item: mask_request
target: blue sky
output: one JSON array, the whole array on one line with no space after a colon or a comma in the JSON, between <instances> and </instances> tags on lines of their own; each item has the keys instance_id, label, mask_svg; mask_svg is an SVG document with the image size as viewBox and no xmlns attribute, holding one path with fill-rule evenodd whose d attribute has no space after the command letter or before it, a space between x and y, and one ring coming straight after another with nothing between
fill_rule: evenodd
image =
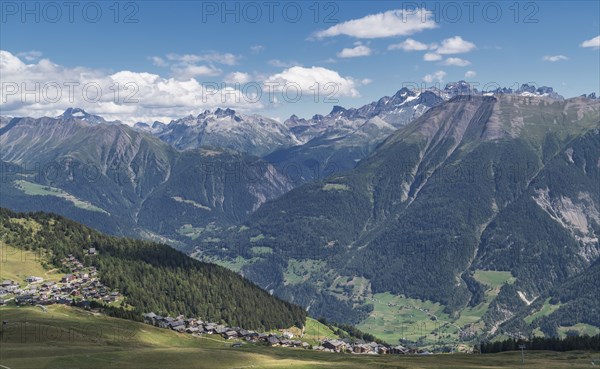
<instances>
[{"instance_id":1,"label":"blue sky","mask_svg":"<svg viewBox=\"0 0 600 369\"><path fill-rule=\"evenodd\" d=\"M78 104L95 113L134 120L167 119L221 105L284 119L294 113L301 116L328 113L334 104L355 107L394 93L406 83L445 83L462 79L482 85L492 83L508 86L530 82L554 87L562 95L569 97L600 90L600 49L596 46L600 32L600 1L476 2L447 2L340 1L336 2L273 2L272 20L266 2L248 2L152 1L119 3L118 13L112 2L77 3L70 23L68 8L61 6L61 15L43 2L26 2L29 14L24 14L23 2L3 2L0 17L0 47L3 51L3 81L26 83L71 80L88 81L96 77L101 85L114 81L139 84L134 107L106 98L98 102L82 101L36 102L3 100L3 114L52 114L69 105ZM235 89L234 82L262 84L266 81L301 85L303 99L287 103L280 91L273 92L275 103L262 98L260 102L229 104L216 100L197 100L181 97L199 88L188 83L191 78L199 84L226 82ZM309 87L314 80L322 87L329 82L339 84L332 101L323 101L328 91L321 91L317 104ZM161 90L160 83L170 87ZM414 3L421 9L414 12ZM96 17L98 7L103 13Z\"/></svg>"}]
</instances>

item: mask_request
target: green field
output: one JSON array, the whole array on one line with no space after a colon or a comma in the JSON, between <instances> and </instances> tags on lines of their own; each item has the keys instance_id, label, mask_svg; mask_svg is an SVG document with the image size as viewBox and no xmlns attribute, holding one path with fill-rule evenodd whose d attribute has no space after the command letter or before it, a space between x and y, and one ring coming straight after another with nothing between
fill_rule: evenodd
<instances>
[{"instance_id":1,"label":"green field","mask_svg":"<svg viewBox=\"0 0 600 369\"><path fill-rule=\"evenodd\" d=\"M581 335L588 335L593 336L600 333L600 328L588 324L582 323L578 323L572 326L562 327L558 327L558 331L561 338L565 338L567 331L577 331Z\"/></svg>"},{"instance_id":2,"label":"green field","mask_svg":"<svg viewBox=\"0 0 600 369\"><path fill-rule=\"evenodd\" d=\"M560 308L560 304L554 305L550 304L550 298L547 298L544 304L540 310L524 318L524 321L529 324L530 324L537 318L549 315L555 311L559 308Z\"/></svg>"},{"instance_id":3,"label":"green field","mask_svg":"<svg viewBox=\"0 0 600 369\"><path fill-rule=\"evenodd\" d=\"M47 269L42 266L43 259L45 259L45 255L11 247L0 241L0 280L12 280L18 283L23 287L28 284L23 280L29 276L43 277L45 281L58 281L62 278L63 274L54 269Z\"/></svg>"},{"instance_id":4,"label":"green field","mask_svg":"<svg viewBox=\"0 0 600 369\"><path fill-rule=\"evenodd\" d=\"M70 202L77 207L86 210L99 212L109 214L106 211L86 201L83 201L72 195L58 188L38 184L21 180L14 181L16 187L28 195L35 196L52 196L61 198Z\"/></svg>"},{"instance_id":5,"label":"green field","mask_svg":"<svg viewBox=\"0 0 600 369\"><path fill-rule=\"evenodd\" d=\"M358 328L390 343L397 343L399 339L414 341L420 340L425 345L449 344L458 340L461 329L477 332L484 327L482 317L488 309L490 303L498 294L502 285L515 283L515 279L510 272L477 270L473 275L476 280L486 286L485 297L484 301L476 306L462 309L458 317L452 318L443 312L444 306L434 302L395 296L388 293L382 293L371 296L375 300L367 301L373 304L374 308L367 319L358 324Z\"/></svg>"},{"instance_id":6,"label":"green field","mask_svg":"<svg viewBox=\"0 0 600 369\"><path fill-rule=\"evenodd\" d=\"M405 339L413 341L423 339L425 343L434 343L454 337L459 329L450 324L450 317L442 311L444 307L441 304L398 296L387 293L374 294L372 303L374 308L369 317L357 326L361 330L370 333L383 340L392 344L397 344L399 339Z\"/></svg>"},{"instance_id":7,"label":"green field","mask_svg":"<svg viewBox=\"0 0 600 369\"><path fill-rule=\"evenodd\" d=\"M479 282L483 284L493 288L500 287L505 284L513 284L516 280L509 271L496 271L476 270L474 274L474 278Z\"/></svg>"},{"instance_id":8,"label":"green field","mask_svg":"<svg viewBox=\"0 0 600 369\"><path fill-rule=\"evenodd\" d=\"M188 237L194 240L200 236L205 229L202 227L194 227L190 224L185 224L177 230L177 233L183 236Z\"/></svg>"},{"instance_id":9,"label":"green field","mask_svg":"<svg viewBox=\"0 0 600 369\"><path fill-rule=\"evenodd\" d=\"M324 261L309 259L300 260L296 259L288 259L288 266L284 273L284 282L286 285L297 284L307 281L314 275L316 275L322 271L325 268L326 264Z\"/></svg>"},{"instance_id":10,"label":"green field","mask_svg":"<svg viewBox=\"0 0 600 369\"><path fill-rule=\"evenodd\" d=\"M521 365L520 352L483 355L452 354L424 356L411 356L391 355L379 356L325 353L309 350L286 348L273 348L245 343L239 348L230 347L233 341L224 341L216 337L196 337L129 321L107 317L78 309L61 306L50 306L47 313L36 307L0 307L0 319L9 322L2 329L2 344L0 348L0 365L13 369L36 368L78 368L82 369L125 368L129 369L248 368L342 368L350 369L387 368L423 369L526 368L554 369L592 367L591 362L600 359L600 354L580 352L557 353L551 352L527 352L525 365Z\"/></svg>"}]
</instances>

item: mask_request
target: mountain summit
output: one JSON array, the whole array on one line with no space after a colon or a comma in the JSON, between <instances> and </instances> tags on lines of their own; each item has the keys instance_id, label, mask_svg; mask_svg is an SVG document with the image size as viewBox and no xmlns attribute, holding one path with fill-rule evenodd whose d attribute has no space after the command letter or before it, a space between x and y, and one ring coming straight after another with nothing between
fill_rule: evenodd
<instances>
[{"instance_id":1,"label":"mountain summit","mask_svg":"<svg viewBox=\"0 0 600 369\"><path fill-rule=\"evenodd\" d=\"M87 113L86 111L80 108L76 108L70 107L65 110L62 114L57 117L57 119L62 119L66 120L73 119L84 121L93 125L98 124L121 124L121 122L117 120L118 121L106 121L103 117Z\"/></svg>"}]
</instances>

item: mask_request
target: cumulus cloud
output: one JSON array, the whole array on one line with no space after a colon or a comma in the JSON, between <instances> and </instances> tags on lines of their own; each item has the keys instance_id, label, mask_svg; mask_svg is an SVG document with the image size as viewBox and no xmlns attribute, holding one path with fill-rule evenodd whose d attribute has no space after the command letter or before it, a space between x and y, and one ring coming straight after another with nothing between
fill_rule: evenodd
<instances>
[{"instance_id":1,"label":"cumulus cloud","mask_svg":"<svg viewBox=\"0 0 600 369\"><path fill-rule=\"evenodd\" d=\"M91 113L100 115L109 120L119 120L131 124L141 121L150 122L156 120L167 121L208 109L227 107L242 111L255 112L265 109L274 101L281 101L281 92L285 90L286 84L295 84L286 96L294 94L294 88L299 89L303 95L312 99L317 86L321 97L359 97L358 87L370 83L370 79L356 80L351 77L342 76L336 71L320 67L307 68L295 66L269 76L252 75L238 71L227 74L223 82L213 82L201 83L193 77L185 79L161 76L157 74L124 70L113 73L105 70L83 67L69 67L56 64L46 58L35 62L28 62L7 51L0 50L0 68L2 72L2 87L0 95L0 104L3 114L11 116L57 116L69 107L80 107ZM225 82L244 83L253 81L259 82L261 97L252 90L247 92L228 86ZM280 92L268 101L269 91ZM196 70L188 72L203 73L207 70ZM24 94L24 90L36 92Z\"/></svg>"},{"instance_id":2,"label":"cumulus cloud","mask_svg":"<svg viewBox=\"0 0 600 369\"><path fill-rule=\"evenodd\" d=\"M341 58L352 58L357 57L368 56L372 54L372 50L367 46L363 45L359 45L352 48L345 48L341 51L337 53L337 56Z\"/></svg>"},{"instance_id":3,"label":"cumulus cloud","mask_svg":"<svg viewBox=\"0 0 600 369\"><path fill-rule=\"evenodd\" d=\"M394 50L415 51L422 51L437 47L435 44L429 45L420 42L410 38L409 38L404 41L400 43L394 44L388 46L388 50Z\"/></svg>"},{"instance_id":4,"label":"cumulus cloud","mask_svg":"<svg viewBox=\"0 0 600 369\"><path fill-rule=\"evenodd\" d=\"M313 66L309 68L294 66L267 78L264 84L270 85L277 91L282 91L285 87L290 87L292 92L294 88L300 88L302 95L313 96L317 88L322 96L329 96L333 93L336 96L341 96L356 97L360 96L357 87L358 83L349 77L342 77L338 72L326 68Z\"/></svg>"},{"instance_id":5,"label":"cumulus cloud","mask_svg":"<svg viewBox=\"0 0 600 369\"><path fill-rule=\"evenodd\" d=\"M375 14L368 15L364 17L343 22L329 28L317 32L313 35L318 39L343 35L364 39L371 39L410 35L425 30L438 27L433 19L433 14L429 11L425 9L418 9L415 11L409 11L398 9Z\"/></svg>"},{"instance_id":6,"label":"cumulus cloud","mask_svg":"<svg viewBox=\"0 0 600 369\"><path fill-rule=\"evenodd\" d=\"M183 65L173 67L172 70L174 77L181 80L186 80L192 78L204 76L217 76L221 74L223 70L205 65Z\"/></svg>"},{"instance_id":7,"label":"cumulus cloud","mask_svg":"<svg viewBox=\"0 0 600 369\"><path fill-rule=\"evenodd\" d=\"M134 123L140 121L167 120L195 113L200 110L226 106L241 110L254 111L264 108L263 103L242 95L240 91L220 85L201 84L194 78L182 80L173 77L165 78L156 74L127 71L121 71L111 74L104 70L81 67L68 67L56 64L47 59L42 59L37 62L29 63L7 51L0 50L0 67L3 81L0 97L0 105L4 114L12 116L55 116L61 114L66 108L75 106L100 115L110 120L119 119L127 123ZM25 95L24 90L35 92Z\"/></svg>"},{"instance_id":8,"label":"cumulus cloud","mask_svg":"<svg viewBox=\"0 0 600 369\"><path fill-rule=\"evenodd\" d=\"M439 70L432 74L428 74L423 77L423 81L427 83L431 83L435 81L440 82L442 82L445 77L446 77L447 73L443 71Z\"/></svg>"},{"instance_id":9,"label":"cumulus cloud","mask_svg":"<svg viewBox=\"0 0 600 369\"><path fill-rule=\"evenodd\" d=\"M592 48L600 48L600 35L585 41L580 44L581 47Z\"/></svg>"},{"instance_id":10,"label":"cumulus cloud","mask_svg":"<svg viewBox=\"0 0 600 369\"><path fill-rule=\"evenodd\" d=\"M555 62L563 60L567 60L570 59L566 56L562 55L555 55L551 56L543 56L542 59L544 61Z\"/></svg>"},{"instance_id":11,"label":"cumulus cloud","mask_svg":"<svg viewBox=\"0 0 600 369\"><path fill-rule=\"evenodd\" d=\"M467 66L471 64L472 63L467 60L461 59L462 58L450 57L452 58L448 58L442 62L443 65L450 66L456 66L463 67Z\"/></svg>"},{"instance_id":12,"label":"cumulus cloud","mask_svg":"<svg viewBox=\"0 0 600 369\"><path fill-rule=\"evenodd\" d=\"M437 61L442 59L442 56L438 54L434 53L426 53L425 55L424 53L423 60L426 61Z\"/></svg>"},{"instance_id":13,"label":"cumulus cloud","mask_svg":"<svg viewBox=\"0 0 600 369\"><path fill-rule=\"evenodd\" d=\"M472 78L476 77L477 73L474 71L470 70L465 73L465 78Z\"/></svg>"},{"instance_id":14,"label":"cumulus cloud","mask_svg":"<svg viewBox=\"0 0 600 369\"><path fill-rule=\"evenodd\" d=\"M232 72L227 75L224 79L226 83L237 83L244 84L252 81L252 77L248 73L240 72Z\"/></svg>"},{"instance_id":15,"label":"cumulus cloud","mask_svg":"<svg viewBox=\"0 0 600 369\"><path fill-rule=\"evenodd\" d=\"M454 36L456 37L449 38L442 41L440 46L436 49L436 53L441 54L450 54L467 53L475 48L475 44L471 42L464 40L459 36Z\"/></svg>"}]
</instances>

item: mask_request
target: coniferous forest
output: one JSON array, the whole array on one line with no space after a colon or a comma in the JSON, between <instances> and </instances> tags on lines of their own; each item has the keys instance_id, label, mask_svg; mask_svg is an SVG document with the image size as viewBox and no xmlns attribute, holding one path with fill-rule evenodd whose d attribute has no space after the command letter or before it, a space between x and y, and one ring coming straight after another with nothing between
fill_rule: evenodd
<instances>
[{"instance_id":1,"label":"coniferous forest","mask_svg":"<svg viewBox=\"0 0 600 369\"><path fill-rule=\"evenodd\" d=\"M300 307L278 299L232 271L216 265L197 261L166 245L131 239L106 236L85 226L55 215L43 213L18 214L0 207L0 238L2 242L17 248L34 251L39 255L45 255L52 267L60 267L59 261L71 254L86 264L96 266L103 284L122 293L126 298L126 302L134 307L134 313L111 311L112 315L118 315L134 319L141 317L142 313L151 311L159 314L175 316L179 314L251 329L270 329L304 325L307 313ZM87 248L95 248L99 254L92 257L83 255Z\"/></svg>"}]
</instances>

